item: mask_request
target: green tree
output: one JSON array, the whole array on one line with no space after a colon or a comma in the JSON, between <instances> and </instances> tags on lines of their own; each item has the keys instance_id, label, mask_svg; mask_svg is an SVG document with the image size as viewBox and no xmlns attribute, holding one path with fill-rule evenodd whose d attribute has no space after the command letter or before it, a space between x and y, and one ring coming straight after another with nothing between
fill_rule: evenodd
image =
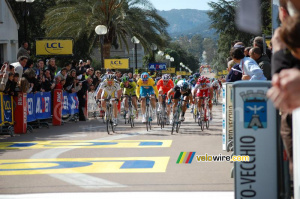
<instances>
[{"instance_id":1,"label":"green tree","mask_svg":"<svg viewBox=\"0 0 300 199\"><path fill-rule=\"evenodd\" d=\"M88 48L83 50L89 54L98 41L98 36L95 32L95 27L98 25L105 25L108 29L108 33L104 37L103 54L105 58L110 57L110 50L112 45L117 48L124 43L128 51L127 37L136 36L146 51L151 52L150 44L154 43L159 47L164 47L169 37L165 30L168 24L164 19L157 14L157 12L148 0L88 0L84 1L80 0L56 0L57 5L47 11L45 20L43 24L46 29L47 36L52 37L73 37L75 41L79 41L88 43Z\"/></svg>"},{"instance_id":2,"label":"green tree","mask_svg":"<svg viewBox=\"0 0 300 199\"><path fill-rule=\"evenodd\" d=\"M27 11L29 11L30 12L25 13L25 3L16 2L15 0L8 0L8 1L11 6L20 26L19 28L18 35L19 44L21 44L25 39L24 31L25 33L24 14L26 13L27 34L27 41L29 42L31 49L31 54L34 55L35 53L35 49L33 48L35 39L39 37L44 37L45 35L45 30L46 29L42 28L42 23L45 17L45 13L47 9L55 5L55 0L46 0L48 1L40 0L36 0L32 3L26 3Z\"/></svg>"},{"instance_id":3,"label":"green tree","mask_svg":"<svg viewBox=\"0 0 300 199\"><path fill-rule=\"evenodd\" d=\"M215 69L222 70L227 66L226 59L229 55L229 52L233 41L236 40L242 41L246 46L252 46L251 40L256 36L239 30L235 23L235 19L236 15L235 11L238 5L239 0L228 1L224 0L220 0L217 2L210 2L209 4L212 9L208 14L212 22L211 28L215 29L217 34L219 34L218 47L218 54L214 60ZM270 34L271 28L270 0L262 0L261 7L260 7L262 15L262 32L266 34Z\"/></svg>"}]
</instances>

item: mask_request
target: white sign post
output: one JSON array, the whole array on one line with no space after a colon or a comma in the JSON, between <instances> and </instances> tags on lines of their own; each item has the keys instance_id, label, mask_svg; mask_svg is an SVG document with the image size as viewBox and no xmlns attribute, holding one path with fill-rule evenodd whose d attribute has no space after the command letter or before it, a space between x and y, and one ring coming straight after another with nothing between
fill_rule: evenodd
<instances>
[{"instance_id":1,"label":"white sign post","mask_svg":"<svg viewBox=\"0 0 300 199\"><path fill-rule=\"evenodd\" d=\"M266 96L267 91L271 85L270 82L257 81L251 82L241 82L243 81L234 83L233 87L234 101L234 147L235 155L250 156L250 162L235 162L235 198L278 198L278 167L277 154L278 136L277 127L278 119L276 110L271 101Z\"/></svg>"}]
</instances>

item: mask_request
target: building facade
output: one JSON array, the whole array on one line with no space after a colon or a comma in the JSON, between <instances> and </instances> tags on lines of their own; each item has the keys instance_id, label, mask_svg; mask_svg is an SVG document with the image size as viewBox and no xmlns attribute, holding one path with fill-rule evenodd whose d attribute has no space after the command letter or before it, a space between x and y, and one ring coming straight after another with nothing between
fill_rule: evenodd
<instances>
[{"instance_id":1,"label":"building facade","mask_svg":"<svg viewBox=\"0 0 300 199\"><path fill-rule=\"evenodd\" d=\"M13 13L12 9L7 0L0 0L0 63L7 61L11 62L9 63L15 62L17 61L18 41L18 33L19 25L16 18Z\"/></svg>"}]
</instances>

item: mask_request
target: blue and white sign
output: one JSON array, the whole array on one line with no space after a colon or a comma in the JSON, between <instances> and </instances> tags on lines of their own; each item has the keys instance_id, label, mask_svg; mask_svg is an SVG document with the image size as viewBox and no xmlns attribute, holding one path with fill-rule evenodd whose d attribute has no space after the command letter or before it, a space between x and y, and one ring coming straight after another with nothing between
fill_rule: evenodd
<instances>
[{"instance_id":1,"label":"blue and white sign","mask_svg":"<svg viewBox=\"0 0 300 199\"><path fill-rule=\"evenodd\" d=\"M77 93L70 93L68 99L69 113L72 115L78 113L79 113L79 102L78 98Z\"/></svg>"},{"instance_id":2,"label":"blue and white sign","mask_svg":"<svg viewBox=\"0 0 300 199\"><path fill-rule=\"evenodd\" d=\"M248 156L250 157L250 161L235 162L235 198L279 198L278 183L278 176L279 172L278 163L278 159L276 151L278 150L278 130L277 125L279 121L278 114L273 104L270 100L267 100L266 94L271 86L271 82L259 81L241 81L233 83L234 93L234 151L235 155Z\"/></svg>"},{"instance_id":3,"label":"blue and white sign","mask_svg":"<svg viewBox=\"0 0 300 199\"><path fill-rule=\"evenodd\" d=\"M68 115L70 110L69 111L68 96L69 96L68 92L63 92L63 105L62 114L63 116Z\"/></svg>"},{"instance_id":4,"label":"blue and white sign","mask_svg":"<svg viewBox=\"0 0 300 199\"><path fill-rule=\"evenodd\" d=\"M263 92L265 91L259 91L255 92L251 90L248 90L247 93L242 92L240 94L243 99L244 103L244 127L247 128L252 128L256 130L259 128L267 128L267 100L266 93Z\"/></svg>"},{"instance_id":5,"label":"blue and white sign","mask_svg":"<svg viewBox=\"0 0 300 199\"><path fill-rule=\"evenodd\" d=\"M39 92L34 95L35 100L35 111L36 119L46 119L51 118L51 93L49 92Z\"/></svg>"},{"instance_id":6,"label":"blue and white sign","mask_svg":"<svg viewBox=\"0 0 300 199\"><path fill-rule=\"evenodd\" d=\"M27 93L27 122L31 122L36 120L35 113L34 95L33 93L29 93L28 95Z\"/></svg>"},{"instance_id":7,"label":"blue and white sign","mask_svg":"<svg viewBox=\"0 0 300 199\"><path fill-rule=\"evenodd\" d=\"M155 71L162 70L166 70L167 66L166 67L166 63L149 63L149 70L157 70Z\"/></svg>"}]
</instances>

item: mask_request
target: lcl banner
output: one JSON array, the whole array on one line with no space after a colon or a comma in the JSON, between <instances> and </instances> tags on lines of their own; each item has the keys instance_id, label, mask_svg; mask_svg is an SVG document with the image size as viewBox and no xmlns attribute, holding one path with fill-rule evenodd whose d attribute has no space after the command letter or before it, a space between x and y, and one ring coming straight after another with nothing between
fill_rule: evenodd
<instances>
[{"instance_id":1,"label":"lcl banner","mask_svg":"<svg viewBox=\"0 0 300 199\"><path fill-rule=\"evenodd\" d=\"M4 112L3 110L4 116L4 123L14 124L12 123L14 123L13 112L13 100L12 96L8 95L3 95L3 104Z\"/></svg>"},{"instance_id":2,"label":"lcl banner","mask_svg":"<svg viewBox=\"0 0 300 199\"><path fill-rule=\"evenodd\" d=\"M69 56L73 55L73 50L74 42L72 38L60 38L56 39L44 38L40 38L36 40L36 55L39 56L47 56L51 55L60 56Z\"/></svg>"}]
</instances>

